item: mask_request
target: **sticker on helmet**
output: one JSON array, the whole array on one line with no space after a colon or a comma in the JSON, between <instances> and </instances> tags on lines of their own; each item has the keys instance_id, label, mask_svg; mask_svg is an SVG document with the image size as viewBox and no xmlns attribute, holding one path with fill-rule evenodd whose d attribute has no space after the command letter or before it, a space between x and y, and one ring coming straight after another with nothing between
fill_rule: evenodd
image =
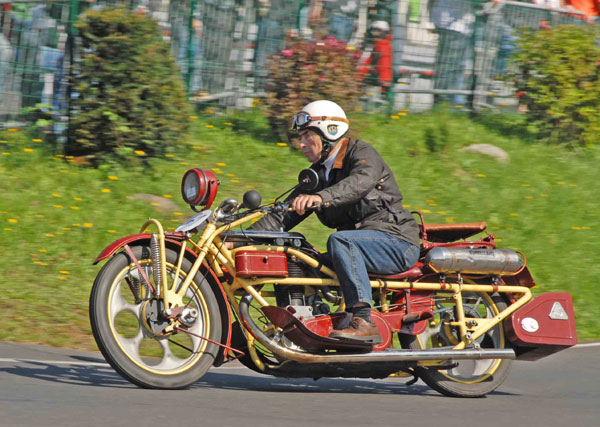
<instances>
[{"instance_id":1,"label":"sticker on helmet","mask_svg":"<svg viewBox=\"0 0 600 427\"><path fill-rule=\"evenodd\" d=\"M328 125L327 129L328 133L332 135L336 135L338 132L338 127L339 126L331 124L333 125Z\"/></svg>"}]
</instances>

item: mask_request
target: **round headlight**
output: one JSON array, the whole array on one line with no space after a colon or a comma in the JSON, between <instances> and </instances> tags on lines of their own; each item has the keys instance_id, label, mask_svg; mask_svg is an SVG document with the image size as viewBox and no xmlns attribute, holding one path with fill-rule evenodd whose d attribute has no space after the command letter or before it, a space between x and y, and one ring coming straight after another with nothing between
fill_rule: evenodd
<instances>
[{"instance_id":1,"label":"round headlight","mask_svg":"<svg viewBox=\"0 0 600 427\"><path fill-rule=\"evenodd\" d=\"M187 171L184 175L182 180L181 189L182 197L186 203L192 206L205 206L208 210L215 198L217 193L219 182L215 175L212 171L196 168Z\"/></svg>"}]
</instances>

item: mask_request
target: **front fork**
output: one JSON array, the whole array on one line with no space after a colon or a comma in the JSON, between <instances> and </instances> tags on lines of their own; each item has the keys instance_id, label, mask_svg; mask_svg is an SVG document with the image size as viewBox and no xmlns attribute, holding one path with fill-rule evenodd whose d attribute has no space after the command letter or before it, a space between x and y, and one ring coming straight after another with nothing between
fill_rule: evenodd
<instances>
[{"instance_id":1,"label":"front fork","mask_svg":"<svg viewBox=\"0 0 600 427\"><path fill-rule=\"evenodd\" d=\"M155 297L162 299L165 312L163 314L168 317L170 313L166 311L175 307L184 307L183 299L193 279L199 270L207 254L209 245L202 245L206 240L214 231L216 227L214 224L208 223L198 244L200 251L191 269L186 272L186 276L182 283L178 284L182 264L187 246L187 242L183 241L181 247L174 276L170 284L167 276L165 235L164 230L160 222L154 219L150 219L141 227L141 232L145 232L152 225L156 227L156 233L153 234L151 240L151 254L154 280L156 285L155 293Z\"/></svg>"}]
</instances>

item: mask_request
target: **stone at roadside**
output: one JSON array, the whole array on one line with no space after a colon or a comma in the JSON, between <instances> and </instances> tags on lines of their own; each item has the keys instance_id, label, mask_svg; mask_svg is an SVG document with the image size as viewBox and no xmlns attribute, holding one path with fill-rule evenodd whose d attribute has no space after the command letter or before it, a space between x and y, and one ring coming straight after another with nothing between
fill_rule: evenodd
<instances>
[{"instance_id":1,"label":"stone at roadside","mask_svg":"<svg viewBox=\"0 0 600 427\"><path fill-rule=\"evenodd\" d=\"M472 152L491 157L497 160L502 163L507 163L509 160L509 155L505 151L498 147L491 144L474 144L461 148L460 151L467 151Z\"/></svg>"},{"instance_id":2,"label":"stone at roadside","mask_svg":"<svg viewBox=\"0 0 600 427\"><path fill-rule=\"evenodd\" d=\"M179 210L178 206L171 200L167 199L167 198L150 194L137 193L127 197L131 200L142 200L147 202L158 209L165 212L170 212Z\"/></svg>"}]
</instances>

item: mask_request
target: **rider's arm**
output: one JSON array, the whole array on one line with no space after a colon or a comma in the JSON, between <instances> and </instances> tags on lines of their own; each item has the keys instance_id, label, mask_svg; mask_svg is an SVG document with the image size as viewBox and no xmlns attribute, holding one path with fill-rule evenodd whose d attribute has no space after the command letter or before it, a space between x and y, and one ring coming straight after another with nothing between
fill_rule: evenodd
<instances>
[{"instance_id":1,"label":"rider's arm","mask_svg":"<svg viewBox=\"0 0 600 427\"><path fill-rule=\"evenodd\" d=\"M252 230L271 231L289 231L313 212L311 211L304 212L304 215L300 215L294 211L289 211L285 210L281 212L273 212L263 217L248 228ZM295 199L301 192L295 189L285 200L287 202Z\"/></svg>"}]
</instances>

